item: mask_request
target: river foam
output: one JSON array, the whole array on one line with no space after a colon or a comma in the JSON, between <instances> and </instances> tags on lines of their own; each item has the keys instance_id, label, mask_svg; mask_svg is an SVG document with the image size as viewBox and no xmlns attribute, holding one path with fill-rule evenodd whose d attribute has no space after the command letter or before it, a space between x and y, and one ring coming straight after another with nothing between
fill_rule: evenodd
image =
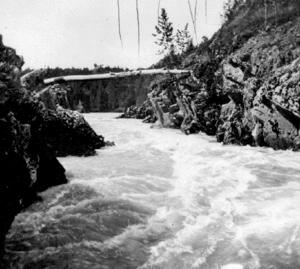
<instances>
[{"instance_id":1,"label":"river foam","mask_svg":"<svg viewBox=\"0 0 300 269\"><path fill-rule=\"evenodd\" d=\"M73 157L59 158L66 169L70 181L68 185L55 187L43 193L44 202L34 205L16 218L8 238L7 249L11 252L6 258L11 261L12 267L22 263L23 268L45 268L91 268L200 268L215 269L294 268L300 267L298 256L300 245L299 237L300 155L290 151L275 151L271 149L231 146L223 146L210 137L201 134L186 136L178 130L151 128L137 120L129 119L114 120L115 114L86 114L85 117L98 133L115 142L116 146L98 150L98 155L86 158Z\"/></svg>"}]
</instances>

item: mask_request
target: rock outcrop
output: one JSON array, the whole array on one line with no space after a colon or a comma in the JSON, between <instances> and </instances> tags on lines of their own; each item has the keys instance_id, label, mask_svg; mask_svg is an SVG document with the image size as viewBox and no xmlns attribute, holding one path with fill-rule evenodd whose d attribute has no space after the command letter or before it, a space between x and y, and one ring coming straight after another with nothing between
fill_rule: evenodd
<instances>
[{"instance_id":1,"label":"rock outcrop","mask_svg":"<svg viewBox=\"0 0 300 269\"><path fill-rule=\"evenodd\" d=\"M160 124L166 127L180 128L184 133L189 134L203 132L209 135L215 135L218 141L224 144L230 144L272 147L274 149L292 149L298 152L300 145L300 138L299 134L300 122L300 19L291 17L291 20L280 25L277 22L265 28L263 24L252 25L252 31L230 34L231 25L224 27L207 43L184 59L182 65L186 68L193 70L192 76L168 77L153 84L147 100L143 106L150 105Z\"/></svg>"},{"instance_id":2,"label":"rock outcrop","mask_svg":"<svg viewBox=\"0 0 300 269\"><path fill-rule=\"evenodd\" d=\"M46 143L37 143L39 139L37 135L40 127L37 123L37 119L43 114L40 103L31 96L21 84L20 77L20 71L23 64L23 59L16 54L15 50L3 45L2 40L2 36L0 36L0 57L1 61L0 70L0 128L1 132L0 141L0 158L2 170L2 175L0 191L0 219L1 223L0 236L0 259L3 254L5 237L16 214L33 201L36 199L36 193L55 185L66 183L65 170L57 160L53 152L48 148Z\"/></svg>"},{"instance_id":3,"label":"rock outcrop","mask_svg":"<svg viewBox=\"0 0 300 269\"><path fill-rule=\"evenodd\" d=\"M37 193L56 185L67 183L65 170L55 157L70 155L84 156L95 155L95 150L106 145L114 145L110 142L105 142L102 136L97 135L79 112L56 107L52 109L46 109L46 105L36 97L36 93L29 90L25 79L20 80L21 68L24 60L17 55L14 49L4 46L0 34L0 128L1 132L0 141L0 159L2 170L2 176L0 190L0 220L1 224L0 233L0 260L4 252L5 237L15 216L38 198ZM53 104L66 107L64 95L59 95L62 91L58 85L54 85L51 89Z\"/></svg>"},{"instance_id":4,"label":"rock outcrop","mask_svg":"<svg viewBox=\"0 0 300 269\"><path fill-rule=\"evenodd\" d=\"M71 90L69 86L63 86L59 84L54 84L38 92L32 92L33 98L41 105L41 111L36 118L34 124L38 126L38 132L36 135L40 141L47 141L48 147L52 149L56 156L59 157L70 155L81 156L88 156L95 155L96 153L95 149L99 149L107 145L113 145L113 142L105 142L103 137L96 134L84 118L80 112L71 110L68 101L67 92Z\"/></svg>"},{"instance_id":5,"label":"rock outcrop","mask_svg":"<svg viewBox=\"0 0 300 269\"><path fill-rule=\"evenodd\" d=\"M67 94L70 90L70 86L66 85L68 86L63 87L63 86L59 84L55 84L50 86L41 91L41 94L37 94L45 106L46 109L55 110L58 108L66 109L70 109L70 105L69 103Z\"/></svg>"},{"instance_id":6,"label":"rock outcrop","mask_svg":"<svg viewBox=\"0 0 300 269\"><path fill-rule=\"evenodd\" d=\"M155 112L155 111L152 107L151 102L148 100L147 100L139 107L135 106L131 106L127 108L124 109L124 112L117 118L130 118L143 119L143 122L148 123L153 123L155 122L157 118Z\"/></svg>"},{"instance_id":7,"label":"rock outcrop","mask_svg":"<svg viewBox=\"0 0 300 269\"><path fill-rule=\"evenodd\" d=\"M300 79L299 75L300 67L299 63L300 51L296 44L300 43L300 31L299 33L300 20L291 21L278 27L270 27L251 38L239 49L232 53L224 59L219 68L219 72L222 76L223 82L223 92L227 94L232 100L233 105L231 113L236 113L236 116L232 115L231 120L227 120L222 126L216 136L222 136L221 133L227 130L227 134L221 139L224 143L247 144L262 146L267 146L277 149L292 149L297 150L297 145L300 123L300 112L299 108L300 92ZM222 110L221 116L226 118L226 112ZM231 125L231 130L228 130L228 125ZM233 140L229 139L229 135Z\"/></svg>"},{"instance_id":8,"label":"rock outcrop","mask_svg":"<svg viewBox=\"0 0 300 269\"><path fill-rule=\"evenodd\" d=\"M35 136L36 136L36 143L42 144L46 143L47 147L58 157L69 156L67 155L80 156L91 156L96 154L96 149L99 149L105 146L104 136L97 135L79 112L68 110L60 110L56 111L50 110L45 110L35 121L33 124L37 129Z\"/></svg>"}]
</instances>

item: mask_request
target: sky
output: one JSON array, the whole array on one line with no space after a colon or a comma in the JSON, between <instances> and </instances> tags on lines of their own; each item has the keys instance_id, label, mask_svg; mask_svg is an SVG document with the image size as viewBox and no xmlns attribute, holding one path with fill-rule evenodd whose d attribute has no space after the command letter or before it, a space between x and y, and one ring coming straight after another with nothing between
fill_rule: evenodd
<instances>
[{"instance_id":1,"label":"sky","mask_svg":"<svg viewBox=\"0 0 300 269\"><path fill-rule=\"evenodd\" d=\"M23 69L28 67L35 69L49 67L74 68L93 68L95 63L98 65L126 67L133 69L140 67L148 67L157 62L162 56L157 54L159 49L158 45L154 43L155 39L154 35L158 17L158 0L138 0L140 23L141 41L140 58L138 54L138 35L136 5L136 0L119 0L120 6L121 30L123 42L123 48L119 37L117 0L1 0L0 19L0 32L3 36L4 44L17 50L18 54L23 56L25 61ZM205 0L198 0L197 9L197 29L198 43L203 35L210 37L221 27L221 15L224 0L207 0L207 21L205 14ZM172 23L175 31L183 28L189 22L188 28L196 42L189 8L188 0L160 0L160 8L165 8ZM196 0L190 0L193 11Z\"/></svg>"}]
</instances>

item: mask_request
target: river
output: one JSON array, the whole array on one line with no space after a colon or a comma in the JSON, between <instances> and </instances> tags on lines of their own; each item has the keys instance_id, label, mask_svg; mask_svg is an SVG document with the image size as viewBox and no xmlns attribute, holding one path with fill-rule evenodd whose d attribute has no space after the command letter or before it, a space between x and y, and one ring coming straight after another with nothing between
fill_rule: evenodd
<instances>
[{"instance_id":1,"label":"river","mask_svg":"<svg viewBox=\"0 0 300 269\"><path fill-rule=\"evenodd\" d=\"M300 268L300 154L290 151L275 151L271 149L233 146L224 146L211 137L201 134L186 136L178 130L153 128L134 119L116 119L117 114L92 113L84 115L96 132L109 140L115 142L116 146L99 149L96 156L58 158L67 170L68 184L52 188L42 193L43 201L35 204L17 216L7 237L6 247L8 251L6 258L11 264L11 268L33 269L38 268L69 269L108 269L139 268L188 269L192 268L217 269Z\"/></svg>"}]
</instances>

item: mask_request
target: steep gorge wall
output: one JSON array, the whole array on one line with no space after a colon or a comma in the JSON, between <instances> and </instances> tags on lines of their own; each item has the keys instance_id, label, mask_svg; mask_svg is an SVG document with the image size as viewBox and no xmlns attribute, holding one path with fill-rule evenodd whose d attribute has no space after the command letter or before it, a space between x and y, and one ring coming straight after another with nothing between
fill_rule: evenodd
<instances>
[{"instance_id":1,"label":"steep gorge wall","mask_svg":"<svg viewBox=\"0 0 300 269\"><path fill-rule=\"evenodd\" d=\"M240 96L240 98L233 98L234 104L242 107L243 115L240 122L241 126L247 126L256 144L269 146L275 149L284 149L291 148L298 149L299 145L300 109L299 110L300 92L300 79L299 75L300 67L299 62L300 58L300 18L277 27L270 27L256 36L251 38L238 50L226 57L220 66L223 80L223 91L230 96Z\"/></svg>"},{"instance_id":2,"label":"steep gorge wall","mask_svg":"<svg viewBox=\"0 0 300 269\"><path fill-rule=\"evenodd\" d=\"M146 100L148 87L153 79L150 75L146 77L133 77L117 79L89 82L70 82L71 90L67 92L70 107L75 110L80 100L86 112L104 112L113 111L133 105L141 105Z\"/></svg>"},{"instance_id":3,"label":"steep gorge wall","mask_svg":"<svg viewBox=\"0 0 300 269\"><path fill-rule=\"evenodd\" d=\"M228 144L267 146L277 149L288 149L299 150L300 142L299 131L300 123L300 19L296 16L292 16L287 20L287 14L283 14L286 18L280 24L276 21L265 26L264 23L250 24L245 28L232 28L234 24L238 25L238 19L225 26L210 40L203 44L194 52L184 59L182 66L193 71L192 76L179 78L169 77L153 85L148 101L143 106L144 111L151 108L155 112L153 117L159 120L160 124L170 127L181 128L186 134L204 132L210 135L216 135L218 141Z\"/></svg>"},{"instance_id":4,"label":"steep gorge wall","mask_svg":"<svg viewBox=\"0 0 300 269\"><path fill-rule=\"evenodd\" d=\"M81 107L82 112L111 112L117 110L122 110L126 107L134 105L140 106L147 98L147 92L151 82L154 79L153 76L142 76L138 77L133 77L96 81L81 81L66 83L56 84L49 86L49 91L46 91L40 96L47 109L55 109L57 105L67 109L77 110ZM37 92L43 90L40 86L36 85L32 88L35 88Z\"/></svg>"}]
</instances>

